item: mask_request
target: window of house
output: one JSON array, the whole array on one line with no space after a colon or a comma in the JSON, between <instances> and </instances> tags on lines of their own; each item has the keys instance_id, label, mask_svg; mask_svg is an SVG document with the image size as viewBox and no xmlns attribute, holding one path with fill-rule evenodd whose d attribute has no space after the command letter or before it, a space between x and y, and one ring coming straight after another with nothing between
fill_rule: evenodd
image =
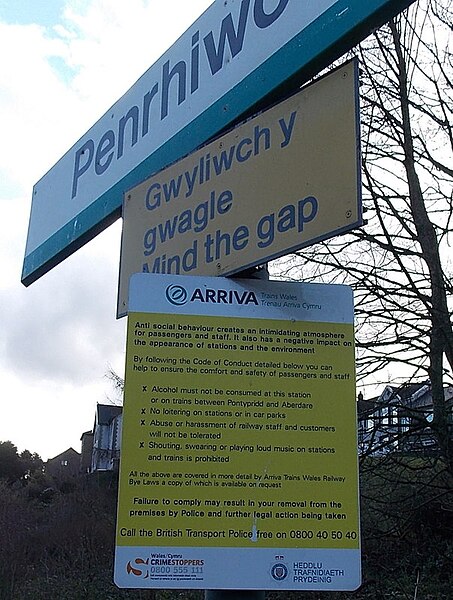
<instances>
[{"instance_id":1,"label":"window of house","mask_svg":"<svg viewBox=\"0 0 453 600\"><path fill-rule=\"evenodd\" d=\"M383 426L393 426L398 424L398 415L396 407L390 406L383 408L381 412L381 422Z\"/></svg>"},{"instance_id":2,"label":"window of house","mask_svg":"<svg viewBox=\"0 0 453 600\"><path fill-rule=\"evenodd\" d=\"M389 411L388 407L383 407L385 408L382 408L379 415L380 419L382 425L387 425L389 424L388 419Z\"/></svg>"},{"instance_id":3,"label":"window of house","mask_svg":"<svg viewBox=\"0 0 453 600\"><path fill-rule=\"evenodd\" d=\"M409 430L410 426L410 418L407 416L402 416L400 420L401 430L402 432L406 432Z\"/></svg>"}]
</instances>

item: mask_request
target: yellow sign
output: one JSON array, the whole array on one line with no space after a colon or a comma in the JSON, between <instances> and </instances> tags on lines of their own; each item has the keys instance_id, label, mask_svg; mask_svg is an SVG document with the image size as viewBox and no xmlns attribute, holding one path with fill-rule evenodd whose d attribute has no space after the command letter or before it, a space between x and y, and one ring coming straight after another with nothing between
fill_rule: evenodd
<instances>
[{"instance_id":1,"label":"yellow sign","mask_svg":"<svg viewBox=\"0 0 453 600\"><path fill-rule=\"evenodd\" d=\"M129 278L134 273L229 275L352 229L361 225L359 137L356 63L350 62L285 101L262 113L132 189L125 197L118 305L118 316L126 315Z\"/></svg>"},{"instance_id":2,"label":"yellow sign","mask_svg":"<svg viewBox=\"0 0 453 600\"><path fill-rule=\"evenodd\" d=\"M344 286L323 286L257 281L234 281L224 279L140 275L132 278L128 331L125 397L118 520L116 582L123 587L157 587L261 589L353 589L359 585L359 532L352 292Z\"/></svg>"}]
</instances>

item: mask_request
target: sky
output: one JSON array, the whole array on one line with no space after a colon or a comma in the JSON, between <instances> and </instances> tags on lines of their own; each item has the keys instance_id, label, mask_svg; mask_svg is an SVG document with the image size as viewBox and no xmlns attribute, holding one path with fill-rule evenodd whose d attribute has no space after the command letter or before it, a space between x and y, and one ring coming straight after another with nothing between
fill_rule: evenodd
<instances>
[{"instance_id":1,"label":"sky","mask_svg":"<svg viewBox=\"0 0 453 600\"><path fill-rule=\"evenodd\" d=\"M80 452L81 433L92 429L97 403L118 403L120 399L107 375L111 369L121 377L124 373L126 319L115 319L120 249L121 221L115 223L97 237L27 288L20 281L24 255L33 186L61 157L134 83L211 4L212 0L82 0L0 0L0 204L2 216L0 222L0 441L12 441L20 451L37 452L45 461L70 447Z\"/></svg>"}]
</instances>

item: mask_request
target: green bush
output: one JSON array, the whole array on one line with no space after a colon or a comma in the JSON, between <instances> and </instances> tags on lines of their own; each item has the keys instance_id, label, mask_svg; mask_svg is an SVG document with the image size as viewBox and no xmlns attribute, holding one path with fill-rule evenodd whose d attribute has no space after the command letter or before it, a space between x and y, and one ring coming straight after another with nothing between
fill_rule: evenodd
<instances>
[{"instance_id":1,"label":"green bush","mask_svg":"<svg viewBox=\"0 0 453 600\"><path fill-rule=\"evenodd\" d=\"M133 598L137 600L203 600L203 591L120 590L113 584L113 564L117 481L110 473L99 476L88 476L75 480L71 486L61 486L44 478L29 481L27 485L12 485L0 480L0 600L112 600ZM453 588L453 570L452 489L450 479L440 463L391 458L369 460L362 465L362 527L363 585L357 592L268 592L266 600L410 600L448 600Z\"/></svg>"}]
</instances>

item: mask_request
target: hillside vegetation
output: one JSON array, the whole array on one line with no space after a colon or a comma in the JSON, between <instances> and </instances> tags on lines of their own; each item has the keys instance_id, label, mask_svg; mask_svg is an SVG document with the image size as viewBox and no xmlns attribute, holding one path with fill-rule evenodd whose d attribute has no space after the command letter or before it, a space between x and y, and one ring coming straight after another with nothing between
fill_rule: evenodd
<instances>
[{"instance_id":1,"label":"hillside vegetation","mask_svg":"<svg viewBox=\"0 0 453 600\"><path fill-rule=\"evenodd\" d=\"M117 589L112 580L117 482L113 474L92 475L61 482L52 481L39 470L14 481L6 478L0 479L0 600L109 600L124 598L165 600L174 599L201 600L204 596L203 591L146 591ZM363 584L359 591L346 593L268 592L267 600L306 600L338 599L447 600L453 596L453 502L451 480L441 463L434 459L417 459L388 456L380 459L368 459L363 463L361 476L362 510Z\"/></svg>"}]
</instances>

